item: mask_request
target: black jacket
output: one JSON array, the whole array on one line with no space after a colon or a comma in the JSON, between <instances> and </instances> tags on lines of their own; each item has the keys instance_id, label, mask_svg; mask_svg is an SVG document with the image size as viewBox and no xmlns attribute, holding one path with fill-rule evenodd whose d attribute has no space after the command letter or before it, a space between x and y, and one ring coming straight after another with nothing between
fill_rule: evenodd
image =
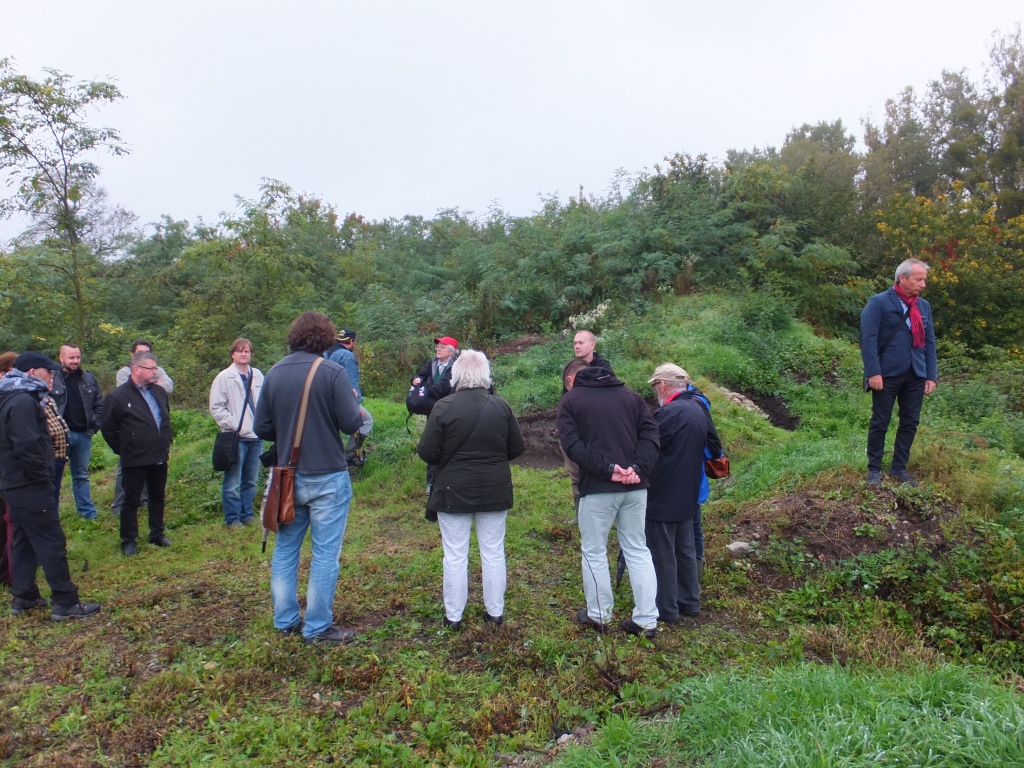
<instances>
[{"instance_id":1,"label":"black jacket","mask_svg":"<svg viewBox=\"0 0 1024 768\"><path fill-rule=\"evenodd\" d=\"M648 495L646 519L668 522L684 522L693 518L699 509L699 500L706 446L714 457L721 456L721 443L708 411L693 399L694 391L682 392L655 412L654 418L658 425L660 438L660 453L652 474Z\"/></svg>"},{"instance_id":2,"label":"black jacket","mask_svg":"<svg viewBox=\"0 0 1024 768\"><path fill-rule=\"evenodd\" d=\"M525 446L517 419L506 401L482 388L457 390L437 403L431 413L417 448L419 456L429 464L443 464L435 478L427 509L433 511L465 513L509 510L514 502L509 461L524 453Z\"/></svg>"},{"instance_id":3,"label":"black jacket","mask_svg":"<svg viewBox=\"0 0 1024 768\"><path fill-rule=\"evenodd\" d=\"M450 360L447 367L440 377L435 378L435 373L439 361L436 357L432 358L420 368L418 372L410 379L410 385L415 378L420 378L420 386L426 386L428 394L435 400L439 400L451 393L451 379L454 363L458 355L457 351Z\"/></svg>"},{"instance_id":4,"label":"black jacket","mask_svg":"<svg viewBox=\"0 0 1024 768\"><path fill-rule=\"evenodd\" d=\"M589 367L579 371L575 377L573 389L562 396L558 406L557 419L559 442L566 455L580 467L580 495L595 493L613 493L648 488L651 471L656 463L660 444L658 428L643 398L620 381L608 369ZM624 468L634 466L641 479L641 484L625 485L611 480L612 466L616 464Z\"/></svg>"},{"instance_id":5,"label":"black jacket","mask_svg":"<svg viewBox=\"0 0 1024 768\"><path fill-rule=\"evenodd\" d=\"M595 350L590 366L593 367L605 368L607 371L614 372L609 362L598 353ZM562 394L564 395L568 390L563 383Z\"/></svg>"},{"instance_id":6,"label":"black jacket","mask_svg":"<svg viewBox=\"0 0 1024 768\"><path fill-rule=\"evenodd\" d=\"M130 468L160 464L168 461L170 444L172 440L172 430L166 391L158 385L150 385L149 390L156 399L160 409L162 425L158 428L148 403L137 386L130 380L112 391L105 400L101 421L101 433L114 453L120 456L122 466Z\"/></svg>"},{"instance_id":7,"label":"black jacket","mask_svg":"<svg viewBox=\"0 0 1024 768\"><path fill-rule=\"evenodd\" d=\"M54 452L41 399L47 394L47 385L41 380L19 371L13 371L0 380L0 490L13 490L36 486L53 494L54 468Z\"/></svg>"},{"instance_id":8,"label":"black jacket","mask_svg":"<svg viewBox=\"0 0 1024 768\"><path fill-rule=\"evenodd\" d=\"M87 434L91 436L100 430L100 425L104 398L96 377L90 372L83 370L80 382L80 392L83 405L89 424ZM62 371L55 371L52 388L50 393L58 407L59 411L63 417L66 408L68 395Z\"/></svg>"}]
</instances>

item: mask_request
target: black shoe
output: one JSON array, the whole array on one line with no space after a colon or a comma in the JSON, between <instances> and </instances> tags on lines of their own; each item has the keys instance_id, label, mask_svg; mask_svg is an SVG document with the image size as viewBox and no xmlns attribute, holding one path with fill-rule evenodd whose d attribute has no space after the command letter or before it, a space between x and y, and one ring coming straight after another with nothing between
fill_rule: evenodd
<instances>
[{"instance_id":1,"label":"black shoe","mask_svg":"<svg viewBox=\"0 0 1024 768\"><path fill-rule=\"evenodd\" d=\"M151 539L151 543L156 546L161 547L170 547L171 543L170 539L164 534L160 534L158 537Z\"/></svg>"},{"instance_id":2,"label":"black shoe","mask_svg":"<svg viewBox=\"0 0 1024 768\"><path fill-rule=\"evenodd\" d=\"M879 487L881 484L881 471L869 470L866 479L866 485L869 487Z\"/></svg>"},{"instance_id":3,"label":"black shoe","mask_svg":"<svg viewBox=\"0 0 1024 768\"><path fill-rule=\"evenodd\" d=\"M670 625L675 625L679 624L681 620L681 616L677 615L674 617L666 617L663 615L659 614L658 618L658 622Z\"/></svg>"},{"instance_id":4,"label":"black shoe","mask_svg":"<svg viewBox=\"0 0 1024 768\"><path fill-rule=\"evenodd\" d=\"M462 627L462 620L454 621L450 620L445 616L443 619L443 625L445 628L449 628L453 631L460 631Z\"/></svg>"},{"instance_id":5,"label":"black shoe","mask_svg":"<svg viewBox=\"0 0 1024 768\"><path fill-rule=\"evenodd\" d=\"M700 616L701 611L699 610L691 612L683 611L680 612L681 617L685 617L694 618Z\"/></svg>"},{"instance_id":6,"label":"black shoe","mask_svg":"<svg viewBox=\"0 0 1024 768\"><path fill-rule=\"evenodd\" d=\"M484 622L496 625L502 625L503 621L503 615L493 616L485 612L484 618Z\"/></svg>"},{"instance_id":7,"label":"black shoe","mask_svg":"<svg viewBox=\"0 0 1024 768\"><path fill-rule=\"evenodd\" d=\"M137 544L134 542L129 542L122 544L122 553L126 556L134 556L138 554Z\"/></svg>"},{"instance_id":8,"label":"black shoe","mask_svg":"<svg viewBox=\"0 0 1024 768\"><path fill-rule=\"evenodd\" d=\"M317 635L305 638L306 644L348 644L354 641L357 635L354 630L345 629L333 624L325 630Z\"/></svg>"},{"instance_id":9,"label":"black shoe","mask_svg":"<svg viewBox=\"0 0 1024 768\"><path fill-rule=\"evenodd\" d=\"M589 617L587 608L583 608L576 611L576 622L583 626L588 626L592 628L601 635L609 631L609 625L607 624L596 621Z\"/></svg>"},{"instance_id":10,"label":"black shoe","mask_svg":"<svg viewBox=\"0 0 1024 768\"><path fill-rule=\"evenodd\" d=\"M890 479L903 484L907 484L914 488L919 487L918 482L905 470L890 471L889 476Z\"/></svg>"},{"instance_id":11,"label":"black shoe","mask_svg":"<svg viewBox=\"0 0 1024 768\"><path fill-rule=\"evenodd\" d=\"M624 619L620 624L620 628L625 632L631 635L639 636L641 635L648 639L653 640L656 636L656 628L645 629L637 624L631 619Z\"/></svg>"},{"instance_id":12,"label":"black shoe","mask_svg":"<svg viewBox=\"0 0 1024 768\"><path fill-rule=\"evenodd\" d=\"M301 619L294 624L288 627L275 630L281 635L287 637L301 635L304 627L304 623Z\"/></svg>"},{"instance_id":13,"label":"black shoe","mask_svg":"<svg viewBox=\"0 0 1024 768\"><path fill-rule=\"evenodd\" d=\"M41 597L33 600L27 600L13 596L11 608L11 615L16 616L40 608L45 608L49 602L46 599Z\"/></svg>"},{"instance_id":14,"label":"black shoe","mask_svg":"<svg viewBox=\"0 0 1024 768\"><path fill-rule=\"evenodd\" d=\"M51 615L51 619L56 622L59 622L74 618L84 618L89 617L99 612L101 608L100 603L78 603L72 606L65 607L54 605Z\"/></svg>"}]
</instances>

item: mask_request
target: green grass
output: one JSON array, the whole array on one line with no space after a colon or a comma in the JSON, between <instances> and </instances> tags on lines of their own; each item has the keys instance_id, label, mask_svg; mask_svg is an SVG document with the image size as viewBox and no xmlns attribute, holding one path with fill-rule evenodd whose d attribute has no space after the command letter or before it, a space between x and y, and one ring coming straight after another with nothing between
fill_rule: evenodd
<instances>
[{"instance_id":1,"label":"green grass","mask_svg":"<svg viewBox=\"0 0 1024 768\"><path fill-rule=\"evenodd\" d=\"M478 557L471 555L471 594L464 632L452 634L441 628L441 551L437 528L423 520L423 467L413 448L425 420L415 417L406 432L404 405L386 398L367 401L376 419L369 464L357 472L335 604L336 620L361 632L357 643L343 648L308 647L273 631L269 593L270 550L262 554L257 531L228 532L220 517L220 476L208 468L215 427L205 413L176 411L166 516L172 549L143 546L137 558L122 558L110 505L115 460L99 439L94 443L93 492L101 513L97 523L77 519L66 477L63 504L70 562L84 599L104 603L96 620L56 625L44 615L0 619L0 759L22 765L307 765L330 761L358 766L492 765L514 754L521 763L583 765L815 765L1012 765L1018 754L1024 641L1012 634L1024 597L1024 461L952 417L958 412L953 392L933 422L927 408L910 467L926 481L921 490L867 494L861 481L868 403L860 391L856 349L796 326L762 329L763 344L734 318L773 323L772 315L744 308L743 297L705 296L667 302L602 334L602 349L623 379L643 394L652 368L666 359L681 363L710 395L717 425L733 462L733 478L715 484L705 514L708 548L701 623L660 631L655 642L582 632L571 619L583 602L578 542L567 479L561 470L513 469L516 500L507 531L509 579L505 626L483 626ZM939 517L946 548L904 547L823 563L811 557L803 536L785 538L773 512L791 498L814 499L825 519L834 505L864 508L855 539L882 542L899 507ZM519 412L547 413L558 403L558 375L572 348L563 338L494 363L497 386ZM802 421L797 431L783 430L729 403L715 385L736 387L743 377L782 396ZM759 543L759 559L733 560L724 552L736 529L749 519L766 520L772 535ZM589 747L555 751L557 737L596 724ZM793 582L772 588L756 570L768 566ZM990 397L979 425L989 426L1002 405ZM616 596L617 616L631 603L628 579ZM1010 630L993 630L991 609L1001 613Z\"/></svg>"},{"instance_id":2,"label":"green grass","mask_svg":"<svg viewBox=\"0 0 1024 768\"><path fill-rule=\"evenodd\" d=\"M672 686L668 694L673 707L671 715L654 722L627 716L611 716L591 745L570 748L554 765L566 768L615 765L648 766L668 755L667 765L700 765L709 768L761 768L768 765L801 768L848 766L1024 766L1024 713L1019 698L969 669L947 666L898 674L853 671L834 666L796 664L754 674L719 673Z\"/></svg>"}]
</instances>

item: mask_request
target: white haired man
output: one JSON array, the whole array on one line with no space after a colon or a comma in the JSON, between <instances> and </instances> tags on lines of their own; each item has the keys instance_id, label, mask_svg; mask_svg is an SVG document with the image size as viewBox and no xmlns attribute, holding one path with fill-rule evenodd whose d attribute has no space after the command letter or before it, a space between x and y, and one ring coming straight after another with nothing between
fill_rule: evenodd
<instances>
[{"instance_id":1,"label":"white haired man","mask_svg":"<svg viewBox=\"0 0 1024 768\"><path fill-rule=\"evenodd\" d=\"M900 264L895 271L895 284L887 290L870 298L861 315L861 348L866 386L872 393L872 413L867 442L868 469L867 486L880 486L885 440L895 402L899 404L899 421L889 475L895 481L915 486L917 482L907 470L911 448L916 435L924 396L932 393L937 385L937 355L930 303L920 297L926 285L929 266L918 259L910 258Z\"/></svg>"}]
</instances>

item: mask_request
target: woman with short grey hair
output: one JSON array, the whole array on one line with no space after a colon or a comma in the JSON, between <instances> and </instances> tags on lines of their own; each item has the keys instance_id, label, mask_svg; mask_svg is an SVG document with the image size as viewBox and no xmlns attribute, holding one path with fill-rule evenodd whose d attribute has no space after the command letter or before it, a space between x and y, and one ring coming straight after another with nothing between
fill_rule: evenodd
<instances>
[{"instance_id":1,"label":"woman with short grey hair","mask_svg":"<svg viewBox=\"0 0 1024 768\"><path fill-rule=\"evenodd\" d=\"M490 363L482 352L466 349L455 362L452 371L452 393L435 404L417 448L419 456L429 464L439 465L427 506L428 513L434 513L439 524L443 548L443 596L445 611L444 626L460 630L468 595L468 561L471 529L475 520L481 559L485 623L503 623L506 574L504 543L506 516L514 501L509 461L523 453L525 446L517 419L505 399L491 393Z\"/></svg>"}]
</instances>

